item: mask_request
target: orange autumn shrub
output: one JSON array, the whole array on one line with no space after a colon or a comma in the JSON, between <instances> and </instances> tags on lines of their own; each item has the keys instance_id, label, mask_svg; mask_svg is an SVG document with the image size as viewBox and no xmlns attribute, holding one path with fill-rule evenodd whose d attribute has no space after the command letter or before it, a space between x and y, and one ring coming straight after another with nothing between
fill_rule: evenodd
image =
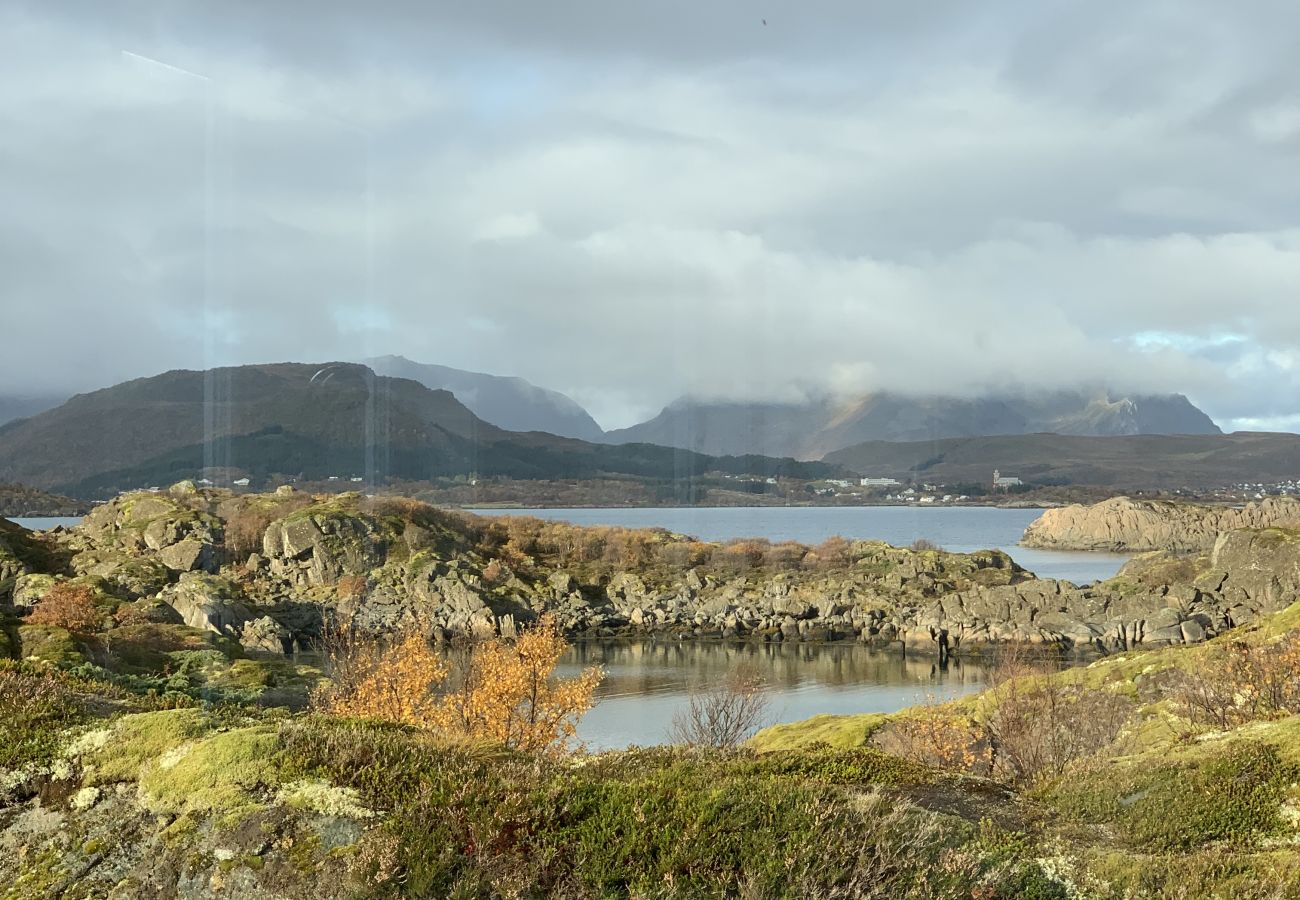
<instances>
[{"instance_id":1,"label":"orange autumn shrub","mask_svg":"<svg viewBox=\"0 0 1300 900\"><path fill-rule=\"evenodd\" d=\"M426 728L435 708L434 690L447 676L446 663L421 635L413 632L389 644L380 644L360 636L349 629L327 636L327 651L331 656L331 681L317 690L312 699L315 707L329 714L385 720Z\"/></svg>"},{"instance_id":2,"label":"orange autumn shrub","mask_svg":"<svg viewBox=\"0 0 1300 900\"><path fill-rule=\"evenodd\" d=\"M553 672L568 645L549 615L513 641L497 638L467 642L450 663L416 632L386 644L361 635L351 628L327 630L323 645L330 662L330 682L313 694L313 706L330 714L392 721L502 745L510 749L532 752L563 749L575 733L578 719L593 705L594 692L604 674L596 667L570 679L556 679Z\"/></svg>"},{"instance_id":3,"label":"orange autumn shrub","mask_svg":"<svg viewBox=\"0 0 1300 900\"><path fill-rule=\"evenodd\" d=\"M27 623L62 628L74 633L85 634L99 631L103 624L103 615L97 607L93 593L87 586L67 583L60 583L53 586L37 604L27 618Z\"/></svg>"},{"instance_id":4,"label":"orange autumn shrub","mask_svg":"<svg viewBox=\"0 0 1300 900\"><path fill-rule=\"evenodd\" d=\"M468 737L488 740L519 751L532 752L564 748L575 733L578 720L591 708L595 691L604 673L593 666L574 678L554 679L553 672L568 645L549 614L513 642L497 639L471 643L464 648L458 668L458 684L441 698L430 723L436 728Z\"/></svg>"}]
</instances>

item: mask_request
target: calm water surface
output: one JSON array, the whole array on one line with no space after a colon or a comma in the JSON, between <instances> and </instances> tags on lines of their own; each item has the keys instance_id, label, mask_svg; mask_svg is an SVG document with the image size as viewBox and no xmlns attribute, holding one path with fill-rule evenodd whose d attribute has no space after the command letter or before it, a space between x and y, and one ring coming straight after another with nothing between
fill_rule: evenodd
<instances>
[{"instance_id":1,"label":"calm water surface","mask_svg":"<svg viewBox=\"0 0 1300 900\"><path fill-rule=\"evenodd\" d=\"M745 537L759 537L775 541L792 540L814 545L836 534L851 539L873 539L904 547L923 537L954 553L997 548L1009 553L1018 563L1041 577L1062 579L1081 584L1112 577L1130 557L1124 554L1035 550L1018 545L1026 526L1040 515L1042 510L969 507L759 507L755 508L665 508L474 510L484 515L526 515L587 525L611 525L629 527L659 527L708 541L722 541Z\"/></svg>"},{"instance_id":2,"label":"calm water surface","mask_svg":"<svg viewBox=\"0 0 1300 900\"><path fill-rule=\"evenodd\" d=\"M21 526L30 530L46 530L58 526L71 527L81 523L81 517L36 517L32 518L14 518L10 520Z\"/></svg>"},{"instance_id":3,"label":"calm water surface","mask_svg":"<svg viewBox=\"0 0 1300 900\"><path fill-rule=\"evenodd\" d=\"M860 645L761 645L647 640L643 642L583 642L569 649L559 674L571 675L590 665L600 665L607 675L598 692L598 704L581 722L578 737L594 750L666 742L674 714L687 705L691 691L718 681L739 663L754 667L764 680L769 701L767 724L796 721L815 715L892 711L930 699L946 699L982 689L986 669L977 661L954 659L946 671L937 670L932 655L869 649ZM956 553L992 548L1005 550L1022 565L1039 575L1084 583L1112 576L1127 559L1127 555L1030 550L1017 544L1025 528L1041 511L974 507L769 507L761 508L666 508L482 510L487 515L521 514L588 525L660 527L715 542L750 536L815 544L831 536L883 540L903 547L922 537ZM77 518L15 519L25 527L37 529L76 525Z\"/></svg>"},{"instance_id":4,"label":"calm water surface","mask_svg":"<svg viewBox=\"0 0 1300 900\"><path fill-rule=\"evenodd\" d=\"M932 699L947 699L982 689L986 669L976 661L953 659L945 672L938 670L931 655L869 649L860 645L759 645L706 642L647 641L630 643L582 642L568 650L558 674L573 675L586 666L601 665L606 677L597 694L599 703L580 721L578 736L592 751L669 742L673 715L687 706L691 691L718 681L739 664L756 671L764 680L769 704L765 724L797 721L819 714L849 714L892 711Z\"/></svg>"}]
</instances>

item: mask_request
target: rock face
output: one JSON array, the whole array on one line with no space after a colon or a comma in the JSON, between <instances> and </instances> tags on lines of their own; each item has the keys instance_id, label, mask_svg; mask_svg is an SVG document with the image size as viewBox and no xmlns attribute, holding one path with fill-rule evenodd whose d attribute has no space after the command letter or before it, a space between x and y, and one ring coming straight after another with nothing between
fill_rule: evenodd
<instances>
[{"instance_id":1,"label":"rock face","mask_svg":"<svg viewBox=\"0 0 1300 900\"><path fill-rule=\"evenodd\" d=\"M364 517L332 511L294 516L270 525L263 538L263 553L270 563L271 572L298 587L333 584L343 575L364 576L373 569L383 565L386 557L386 543L373 522Z\"/></svg>"},{"instance_id":2,"label":"rock face","mask_svg":"<svg viewBox=\"0 0 1300 900\"><path fill-rule=\"evenodd\" d=\"M230 583L221 578L191 573L186 573L177 584L164 590L161 595L162 600L177 612L188 626L217 633L239 639L244 623L252 618L252 614L246 605L236 598L235 593Z\"/></svg>"},{"instance_id":3,"label":"rock face","mask_svg":"<svg viewBox=\"0 0 1300 900\"><path fill-rule=\"evenodd\" d=\"M1265 528L1281 525L1300 525L1300 500L1288 498L1267 498L1241 508L1215 507L1159 501L1148 501L1119 497L1091 505L1072 505L1046 511L1028 527L1022 540L1025 546L1048 549L1130 551L1140 552L1158 550L1195 551L1211 549L1221 533L1244 528Z\"/></svg>"}]
</instances>

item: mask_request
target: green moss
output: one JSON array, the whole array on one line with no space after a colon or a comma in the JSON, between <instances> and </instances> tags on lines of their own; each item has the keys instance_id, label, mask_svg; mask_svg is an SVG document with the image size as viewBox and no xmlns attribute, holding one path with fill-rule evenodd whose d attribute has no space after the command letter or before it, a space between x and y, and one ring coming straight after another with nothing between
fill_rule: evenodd
<instances>
[{"instance_id":1,"label":"green moss","mask_svg":"<svg viewBox=\"0 0 1300 900\"><path fill-rule=\"evenodd\" d=\"M1112 824L1130 846L1150 851L1192 851L1216 842L1242 847L1286 830L1280 808L1300 770L1283 760L1274 747L1260 742L1240 740L1217 746L1188 748L1183 754L1152 753L1094 765L1088 770L1069 773L1046 791L1046 799L1063 812L1087 822Z\"/></svg>"},{"instance_id":2,"label":"green moss","mask_svg":"<svg viewBox=\"0 0 1300 900\"><path fill-rule=\"evenodd\" d=\"M1096 891L1096 896L1159 898L1232 898L1236 900L1272 900L1276 898L1300 896L1300 856L1291 849L1258 853L1246 853L1223 849L1211 849L1189 854L1136 854L1115 850L1085 850L1078 864L1092 883L1106 886L1106 892Z\"/></svg>"},{"instance_id":3,"label":"green moss","mask_svg":"<svg viewBox=\"0 0 1300 900\"><path fill-rule=\"evenodd\" d=\"M53 626L23 625L18 630L22 656L26 659L40 659L61 668L67 668L83 665L87 660L82 647L67 630Z\"/></svg>"},{"instance_id":4,"label":"green moss","mask_svg":"<svg viewBox=\"0 0 1300 900\"><path fill-rule=\"evenodd\" d=\"M889 717L881 712L846 716L820 715L799 722L769 726L755 734L748 742L748 746L760 752L809 748L820 744L837 749L848 749L864 746L873 732L886 722Z\"/></svg>"},{"instance_id":5,"label":"green moss","mask_svg":"<svg viewBox=\"0 0 1300 900\"><path fill-rule=\"evenodd\" d=\"M144 767L157 761L161 756L203 733L205 729L202 713L195 709L178 709L124 716L98 735L85 738L74 745L74 750L80 747L89 748L80 756L85 772L84 782L89 785L138 781Z\"/></svg>"},{"instance_id":6,"label":"green moss","mask_svg":"<svg viewBox=\"0 0 1300 900\"><path fill-rule=\"evenodd\" d=\"M35 897L47 897L55 895L55 889L66 879L66 873L61 864L61 857L57 850L51 848L36 854L21 863L17 877L8 885L0 885L0 900L28 900Z\"/></svg>"},{"instance_id":7,"label":"green moss","mask_svg":"<svg viewBox=\"0 0 1300 900\"><path fill-rule=\"evenodd\" d=\"M254 805L254 792L278 784L276 729L272 726L255 726L210 735L183 746L141 770L140 785L152 810L166 812L198 812L229 811Z\"/></svg>"}]
</instances>

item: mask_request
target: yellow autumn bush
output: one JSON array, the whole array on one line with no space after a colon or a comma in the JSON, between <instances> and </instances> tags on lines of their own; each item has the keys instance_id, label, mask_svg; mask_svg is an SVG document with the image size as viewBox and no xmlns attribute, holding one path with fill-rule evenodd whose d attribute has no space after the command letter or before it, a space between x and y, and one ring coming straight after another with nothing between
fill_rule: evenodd
<instances>
[{"instance_id":1,"label":"yellow autumn bush","mask_svg":"<svg viewBox=\"0 0 1300 900\"><path fill-rule=\"evenodd\" d=\"M574 735L579 718L593 706L594 691L604 676L599 668L590 668L574 678L556 679L553 672L568 645L549 614L513 641L497 638L470 641L454 651L450 660L437 652L420 634L412 633L385 644L347 632L333 636L334 678L312 697L317 709L336 715L392 721L499 744L519 751L534 752L564 749Z\"/></svg>"}]
</instances>

